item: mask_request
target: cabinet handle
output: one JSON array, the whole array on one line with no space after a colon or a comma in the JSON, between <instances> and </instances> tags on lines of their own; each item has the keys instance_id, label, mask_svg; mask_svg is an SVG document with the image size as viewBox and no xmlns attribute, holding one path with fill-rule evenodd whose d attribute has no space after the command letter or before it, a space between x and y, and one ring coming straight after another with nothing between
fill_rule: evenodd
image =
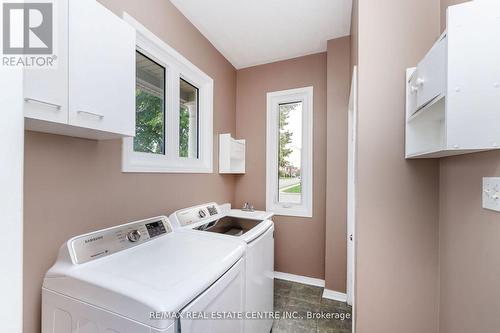
<instances>
[{"instance_id":1,"label":"cabinet handle","mask_svg":"<svg viewBox=\"0 0 500 333\"><path fill-rule=\"evenodd\" d=\"M55 108L55 109L59 110L63 107L60 105L56 104L40 100L32 98L24 98L25 102L32 103L37 103L51 107Z\"/></svg>"},{"instance_id":2,"label":"cabinet handle","mask_svg":"<svg viewBox=\"0 0 500 333\"><path fill-rule=\"evenodd\" d=\"M416 83L417 86L421 86L424 84L425 80L422 78L417 78Z\"/></svg>"},{"instance_id":3,"label":"cabinet handle","mask_svg":"<svg viewBox=\"0 0 500 333\"><path fill-rule=\"evenodd\" d=\"M86 114L98 117L98 118L103 119L104 117L104 115L97 113L96 113L82 110L78 110L77 113L80 114Z\"/></svg>"}]
</instances>

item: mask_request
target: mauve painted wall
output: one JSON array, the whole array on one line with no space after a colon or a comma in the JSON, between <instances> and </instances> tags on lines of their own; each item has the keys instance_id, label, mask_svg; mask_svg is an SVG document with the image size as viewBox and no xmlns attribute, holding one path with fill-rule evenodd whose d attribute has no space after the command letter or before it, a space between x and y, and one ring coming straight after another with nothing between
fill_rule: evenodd
<instances>
[{"instance_id":1,"label":"mauve painted wall","mask_svg":"<svg viewBox=\"0 0 500 333\"><path fill-rule=\"evenodd\" d=\"M440 333L466 333L470 332L495 333L500 331L500 213L482 209L482 177L500 177L500 151L474 154L442 159L440 163L440 221L439 230L440 252Z\"/></svg>"},{"instance_id":2,"label":"mauve painted wall","mask_svg":"<svg viewBox=\"0 0 500 333\"><path fill-rule=\"evenodd\" d=\"M207 175L155 174L121 174L121 140L100 142L32 132L26 132L25 164L24 235L24 333L40 333L40 301L42 278L55 259L60 245L69 238L75 235L137 219L168 213L189 205L207 201L232 202L234 195L234 177L218 175L217 133L235 132L235 100L236 70L168 0L135 1L131 0L102 0L102 3L119 15L125 10L213 78L215 82L214 117L214 174Z\"/></svg>"},{"instance_id":3,"label":"mauve painted wall","mask_svg":"<svg viewBox=\"0 0 500 333\"><path fill-rule=\"evenodd\" d=\"M347 156L348 130L348 110L351 72L350 65L350 37L344 37L328 41L327 60L327 181L326 195L325 244L325 281L327 289L342 292L346 292L346 267L347 243L346 239L347 227Z\"/></svg>"},{"instance_id":4,"label":"mauve painted wall","mask_svg":"<svg viewBox=\"0 0 500 333\"><path fill-rule=\"evenodd\" d=\"M500 330L500 254L500 213L482 209L482 177L500 177L500 152L495 151L445 158L440 161L440 282L440 333L466 333L470 332L495 333ZM442 30L445 26L445 11L448 6L464 2L460 0L441 0L442 14Z\"/></svg>"},{"instance_id":5,"label":"mauve painted wall","mask_svg":"<svg viewBox=\"0 0 500 333\"><path fill-rule=\"evenodd\" d=\"M438 332L438 249L439 169L437 160L406 161L404 154L405 69L415 65L439 37L439 0L414 0L410 1L392 0L358 0L358 44L359 86L357 214L356 328L358 333L380 333L384 332L427 333Z\"/></svg>"},{"instance_id":6,"label":"mauve painted wall","mask_svg":"<svg viewBox=\"0 0 500 333\"><path fill-rule=\"evenodd\" d=\"M273 219L276 223L275 242L275 269L278 271L324 279L325 237L325 202L326 180L326 69L327 63L326 52L294 59L238 70L237 79L236 133L238 138L243 138L247 140L246 160L247 158L246 174L237 177L236 184L235 204L239 206L248 201L258 209L266 209L266 165L265 161L266 147L266 92L309 86L314 86L314 143L313 218L302 218L278 216Z\"/></svg>"}]
</instances>

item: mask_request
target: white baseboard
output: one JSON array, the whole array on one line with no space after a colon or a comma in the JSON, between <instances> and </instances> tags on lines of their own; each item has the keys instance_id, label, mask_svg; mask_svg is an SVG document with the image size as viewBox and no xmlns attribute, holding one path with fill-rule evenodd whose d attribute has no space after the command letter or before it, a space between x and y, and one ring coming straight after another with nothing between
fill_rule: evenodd
<instances>
[{"instance_id":1,"label":"white baseboard","mask_svg":"<svg viewBox=\"0 0 500 333\"><path fill-rule=\"evenodd\" d=\"M274 278L278 279L310 285L319 287L324 288L325 286L325 281L321 279L314 278L303 276L286 273L274 271ZM347 294L327 289L324 289L322 297L328 299L334 300L342 302L347 302Z\"/></svg>"},{"instance_id":2,"label":"white baseboard","mask_svg":"<svg viewBox=\"0 0 500 333\"><path fill-rule=\"evenodd\" d=\"M328 299L334 300L342 302L346 302L347 300L347 295L344 293L339 292L327 289L324 289L322 297Z\"/></svg>"},{"instance_id":3,"label":"white baseboard","mask_svg":"<svg viewBox=\"0 0 500 333\"><path fill-rule=\"evenodd\" d=\"M314 278L303 276L286 273L278 272L274 271L274 278L290 281L305 284L324 288L325 286L325 281L321 279Z\"/></svg>"}]
</instances>

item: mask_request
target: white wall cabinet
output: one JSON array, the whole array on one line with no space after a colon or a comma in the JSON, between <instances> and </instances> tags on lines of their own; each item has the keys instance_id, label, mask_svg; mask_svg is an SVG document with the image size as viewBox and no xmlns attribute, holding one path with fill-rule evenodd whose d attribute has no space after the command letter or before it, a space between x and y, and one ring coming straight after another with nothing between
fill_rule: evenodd
<instances>
[{"instance_id":1,"label":"white wall cabinet","mask_svg":"<svg viewBox=\"0 0 500 333\"><path fill-rule=\"evenodd\" d=\"M26 127L32 130L95 139L107 139L135 135L135 30L125 22L94 0L68 0L59 2L56 7L58 54L59 59L58 68L54 70L26 69L24 75L24 88Z\"/></svg>"},{"instance_id":2,"label":"white wall cabinet","mask_svg":"<svg viewBox=\"0 0 500 333\"><path fill-rule=\"evenodd\" d=\"M220 134L219 139L219 173L224 174L245 174L245 164L246 144L246 140L237 140L232 138L230 134Z\"/></svg>"},{"instance_id":3,"label":"white wall cabinet","mask_svg":"<svg viewBox=\"0 0 500 333\"><path fill-rule=\"evenodd\" d=\"M407 69L406 90L406 158L435 158L496 149L500 149L500 132L498 128L500 121L500 56L500 2L492 1L473 1L447 8L447 30L415 68Z\"/></svg>"},{"instance_id":4,"label":"white wall cabinet","mask_svg":"<svg viewBox=\"0 0 500 333\"><path fill-rule=\"evenodd\" d=\"M24 111L25 117L54 123L67 124L68 120L68 52L67 48L68 36L68 1L58 1L54 8L54 20L58 21L54 26L55 30L54 37L54 42L56 46L58 61L57 68L51 69L23 69L24 78L23 79Z\"/></svg>"}]
</instances>

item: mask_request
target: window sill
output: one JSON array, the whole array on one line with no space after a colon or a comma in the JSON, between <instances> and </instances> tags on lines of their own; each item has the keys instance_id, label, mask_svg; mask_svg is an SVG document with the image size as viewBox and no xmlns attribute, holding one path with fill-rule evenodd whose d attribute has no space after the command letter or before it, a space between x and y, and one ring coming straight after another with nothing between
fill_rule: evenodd
<instances>
[{"instance_id":1,"label":"window sill","mask_svg":"<svg viewBox=\"0 0 500 333\"><path fill-rule=\"evenodd\" d=\"M208 168L202 167L198 168L172 167L160 167L156 168L152 167L130 166L126 167L123 167L122 172L125 173L163 173L182 174L186 173L197 174L209 174L213 173L213 168Z\"/></svg>"},{"instance_id":2,"label":"window sill","mask_svg":"<svg viewBox=\"0 0 500 333\"><path fill-rule=\"evenodd\" d=\"M208 174L213 173L213 163L212 156L209 151L206 156L202 156L198 159L179 158L171 159L168 158L164 155L159 155L135 152L133 152L133 138L124 138L122 146L122 172L127 173L191 173Z\"/></svg>"},{"instance_id":3,"label":"window sill","mask_svg":"<svg viewBox=\"0 0 500 333\"><path fill-rule=\"evenodd\" d=\"M274 213L277 215L285 216L298 217L308 218L312 218L312 211L309 209L303 206L298 206L287 208L282 206L276 205L271 205L273 206L268 206L267 205L266 210Z\"/></svg>"}]
</instances>

